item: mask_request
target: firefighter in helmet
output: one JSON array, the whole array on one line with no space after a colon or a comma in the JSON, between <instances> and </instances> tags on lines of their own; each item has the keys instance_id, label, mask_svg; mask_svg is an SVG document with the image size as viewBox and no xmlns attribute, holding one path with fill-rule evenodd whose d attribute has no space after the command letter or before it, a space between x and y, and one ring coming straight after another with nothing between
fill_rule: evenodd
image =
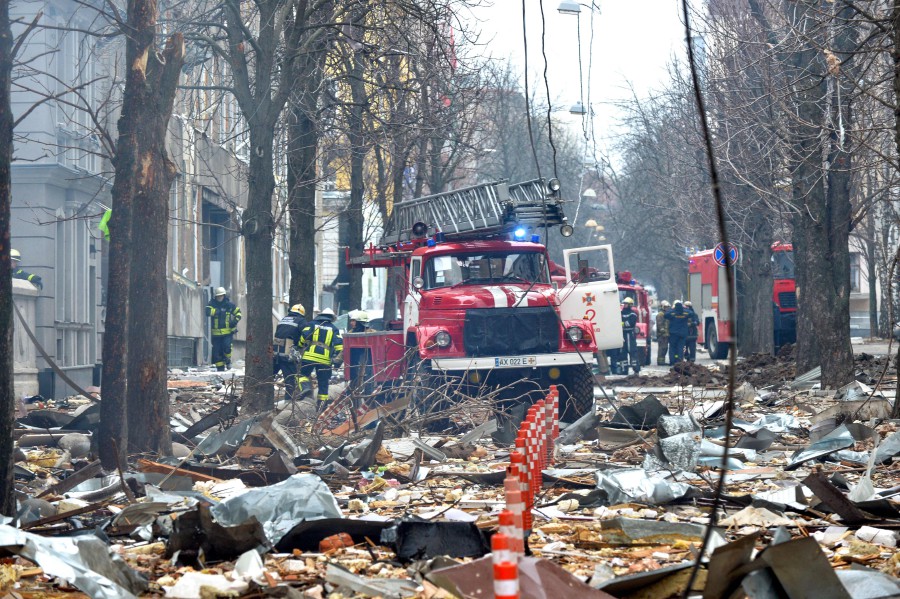
<instances>
[{"instance_id":1,"label":"firefighter in helmet","mask_svg":"<svg viewBox=\"0 0 900 599\"><path fill-rule=\"evenodd\" d=\"M223 371L231 367L232 345L233 335L237 330L237 326L242 317L240 308L227 298L225 287L217 287L214 292L214 296L206 306L206 314L211 320L211 335L212 353L211 360L218 371Z\"/></svg>"},{"instance_id":2,"label":"firefighter in helmet","mask_svg":"<svg viewBox=\"0 0 900 599\"><path fill-rule=\"evenodd\" d=\"M638 321L638 315L633 309L634 303L634 299L630 297L624 298L621 312L623 332L623 347L620 355L625 357L627 361L624 365L624 370L623 374L628 374L629 366L633 369L635 374L640 373L640 360L636 340L636 328Z\"/></svg>"},{"instance_id":3,"label":"firefighter in helmet","mask_svg":"<svg viewBox=\"0 0 900 599\"><path fill-rule=\"evenodd\" d=\"M666 320L665 315L670 310L670 305L668 301L664 300L660 303L660 309L656 316L656 330L658 346L657 357L657 365L663 365L667 364L667 356L669 340L669 331L668 320Z\"/></svg>"},{"instance_id":4,"label":"firefighter in helmet","mask_svg":"<svg viewBox=\"0 0 900 599\"><path fill-rule=\"evenodd\" d=\"M299 358L298 352L301 344L301 333L306 324L304 305L298 303L290 307L289 313L280 320L274 332L273 347L273 377L280 372L284 378L285 392L285 399L294 399L294 392L296 384L297 362Z\"/></svg>"},{"instance_id":5,"label":"firefighter in helmet","mask_svg":"<svg viewBox=\"0 0 900 599\"><path fill-rule=\"evenodd\" d=\"M673 309L667 312L664 318L668 321L669 337L669 350L670 366L682 361L687 338L690 315L685 309L681 301L679 300L674 302Z\"/></svg>"},{"instance_id":6,"label":"firefighter in helmet","mask_svg":"<svg viewBox=\"0 0 900 599\"><path fill-rule=\"evenodd\" d=\"M373 389L372 378L372 366L369 351L365 348L350 348L349 353L349 386L352 391L362 388L367 395L371 394ZM369 314L363 310L354 310L349 313L348 333L366 333L371 331L369 324Z\"/></svg>"},{"instance_id":7,"label":"firefighter in helmet","mask_svg":"<svg viewBox=\"0 0 900 599\"><path fill-rule=\"evenodd\" d=\"M685 359L691 362L695 362L696 358L697 341L698 337L698 330L700 322L699 318L694 310L690 301L685 301L684 306L689 315L688 322L688 332L686 340L685 353Z\"/></svg>"},{"instance_id":8,"label":"firefighter in helmet","mask_svg":"<svg viewBox=\"0 0 900 599\"><path fill-rule=\"evenodd\" d=\"M342 361L343 343L340 331L334 324L335 315L332 309L325 309L301 331L303 349L298 384L308 383L311 372L316 371L318 392L317 399L317 413L322 412L329 401L329 384L332 373L332 363L338 364Z\"/></svg>"},{"instance_id":9,"label":"firefighter in helmet","mask_svg":"<svg viewBox=\"0 0 900 599\"><path fill-rule=\"evenodd\" d=\"M11 249L10 253L11 263L12 278L24 280L28 281L41 290L43 289L42 278L38 275L29 273L18 266L21 260L21 255L19 251L15 249Z\"/></svg>"}]
</instances>

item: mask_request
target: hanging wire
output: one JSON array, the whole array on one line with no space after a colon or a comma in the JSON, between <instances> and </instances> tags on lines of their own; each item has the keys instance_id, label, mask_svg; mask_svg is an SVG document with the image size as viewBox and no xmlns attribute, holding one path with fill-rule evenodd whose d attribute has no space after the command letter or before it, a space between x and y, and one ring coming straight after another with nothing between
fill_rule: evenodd
<instances>
[{"instance_id":1,"label":"hanging wire","mask_svg":"<svg viewBox=\"0 0 900 599\"><path fill-rule=\"evenodd\" d=\"M553 173L554 178L558 179L557 156L557 152L553 138L553 131L551 119L552 105L548 76L548 63L546 51L546 24L543 0L539 0L539 6L540 10L542 31L541 38L541 47L544 63L543 76L547 97L547 116L548 138L552 151Z\"/></svg>"},{"instance_id":2,"label":"hanging wire","mask_svg":"<svg viewBox=\"0 0 900 599\"><path fill-rule=\"evenodd\" d=\"M525 101L525 109L531 150L538 178L542 178L541 170L535 143L531 113L528 66L528 48L526 18L526 0L522 0L522 25L524 56L524 65L525 75L524 79Z\"/></svg>"},{"instance_id":3,"label":"hanging wire","mask_svg":"<svg viewBox=\"0 0 900 599\"><path fill-rule=\"evenodd\" d=\"M724 206L704 100L695 59L688 0L682 0L682 6L689 64L694 94L708 162L711 186L716 208L716 218L721 242L726 250L725 268L726 274L728 306L736 306L734 270L734 266L729 258L729 245ZM736 347L733 343L729 352L729 364L726 402L724 447L719 478L717 482L712 508L702 543L697 554L696 560L691 570L691 574L682 596L687 598L697 577L703 556L708 548L712 533L716 525L724 491L733 421L736 360Z\"/></svg>"}]
</instances>

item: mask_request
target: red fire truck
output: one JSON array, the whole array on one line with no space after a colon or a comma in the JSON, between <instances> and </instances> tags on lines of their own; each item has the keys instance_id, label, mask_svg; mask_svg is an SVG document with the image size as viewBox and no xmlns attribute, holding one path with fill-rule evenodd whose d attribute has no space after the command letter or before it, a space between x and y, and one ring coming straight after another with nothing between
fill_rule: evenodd
<instances>
[{"instance_id":1,"label":"red fire truck","mask_svg":"<svg viewBox=\"0 0 900 599\"><path fill-rule=\"evenodd\" d=\"M587 411L593 403L592 367L594 351L622 346L617 283L612 277L612 254L610 245L565 250L564 263L573 276L562 284L551 280L547 250L538 233L547 226L559 225L563 234L572 232L563 214L556 181L536 180L512 185L502 181L405 201L395 205L381 245L367 248L362 256L348 257L350 267L402 269L405 281L397 296L403 318L387 323L386 330L344 335L345 356L355 349L364 350L377 384L388 391L406 380L449 381L472 396L489 389L513 389L518 397L523 387L546 390L552 383L561 386L561 412L569 418Z\"/></svg>"},{"instance_id":2,"label":"red fire truck","mask_svg":"<svg viewBox=\"0 0 900 599\"><path fill-rule=\"evenodd\" d=\"M730 345L735 341L732 313L727 301L725 268L716 263L716 250L705 250L689 257L688 295L701 321L698 343L703 344L713 359L723 359L727 356ZM792 244L778 243L772 245L773 281L774 340L776 348L796 340L796 315L797 303Z\"/></svg>"}]
</instances>

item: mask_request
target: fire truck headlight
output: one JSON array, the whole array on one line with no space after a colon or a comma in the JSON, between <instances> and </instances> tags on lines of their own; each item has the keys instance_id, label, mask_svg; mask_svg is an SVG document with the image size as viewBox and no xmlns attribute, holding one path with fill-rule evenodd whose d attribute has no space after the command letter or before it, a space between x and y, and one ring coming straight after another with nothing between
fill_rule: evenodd
<instances>
[{"instance_id":1,"label":"fire truck headlight","mask_svg":"<svg viewBox=\"0 0 900 599\"><path fill-rule=\"evenodd\" d=\"M449 333L445 331L440 331L435 335L434 340L438 347L444 348L449 346L451 342L451 337Z\"/></svg>"},{"instance_id":2,"label":"fire truck headlight","mask_svg":"<svg viewBox=\"0 0 900 599\"><path fill-rule=\"evenodd\" d=\"M418 290L422 289L424 286L424 279L421 277L415 277L413 280L413 287Z\"/></svg>"},{"instance_id":3,"label":"fire truck headlight","mask_svg":"<svg viewBox=\"0 0 900 599\"><path fill-rule=\"evenodd\" d=\"M564 237L571 237L574 233L574 228L569 224L563 224L560 228L560 234Z\"/></svg>"},{"instance_id":4,"label":"fire truck headlight","mask_svg":"<svg viewBox=\"0 0 900 599\"><path fill-rule=\"evenodd\" d=\"M567 338L574 343L580 342L584 337L584 332L582 328L577 326L571 326L566 329Z\"/></svg>"},{"instance_id":5,"label":"fire truck headlight","mask_svg":"<svg viewBox=\"0 0 900 599\"><path fill-rule=\"evenodd\" d=\"M552 193L559 192L561 185L559 179L553 178L548 181L548 187Z\"/></svg>"}]
</instances>

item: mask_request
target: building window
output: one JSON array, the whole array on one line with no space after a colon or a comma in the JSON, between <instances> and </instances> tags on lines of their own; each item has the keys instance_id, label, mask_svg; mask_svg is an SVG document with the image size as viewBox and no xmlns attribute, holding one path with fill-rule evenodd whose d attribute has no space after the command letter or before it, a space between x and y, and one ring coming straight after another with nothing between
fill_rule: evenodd
<instances>
[{"instance_id":1,"label":"building window","mask_svg":"<svg viewBox=\"0 0 900 599\"><path fill-rule=\"evenodd\" d=\"M861 288L861 277L860 258L860 254L856 253L850 253L850 282L851 292L860 292Z\"/></svg>"},{"instance_id":2,"label":"building window","mask_svg":"<svg viewBox=\"0 0 900 599\"><path fill-rule=\"evenodd\" d=\"M57 342L56 360L62 367L71 367L93 365L96 351L94 333L96 300L95 289L95 269L90 251L89 221L82 218L74 211L59 210L57 223L55 279L56 322Z\"/></svg>"}]
</instances>

